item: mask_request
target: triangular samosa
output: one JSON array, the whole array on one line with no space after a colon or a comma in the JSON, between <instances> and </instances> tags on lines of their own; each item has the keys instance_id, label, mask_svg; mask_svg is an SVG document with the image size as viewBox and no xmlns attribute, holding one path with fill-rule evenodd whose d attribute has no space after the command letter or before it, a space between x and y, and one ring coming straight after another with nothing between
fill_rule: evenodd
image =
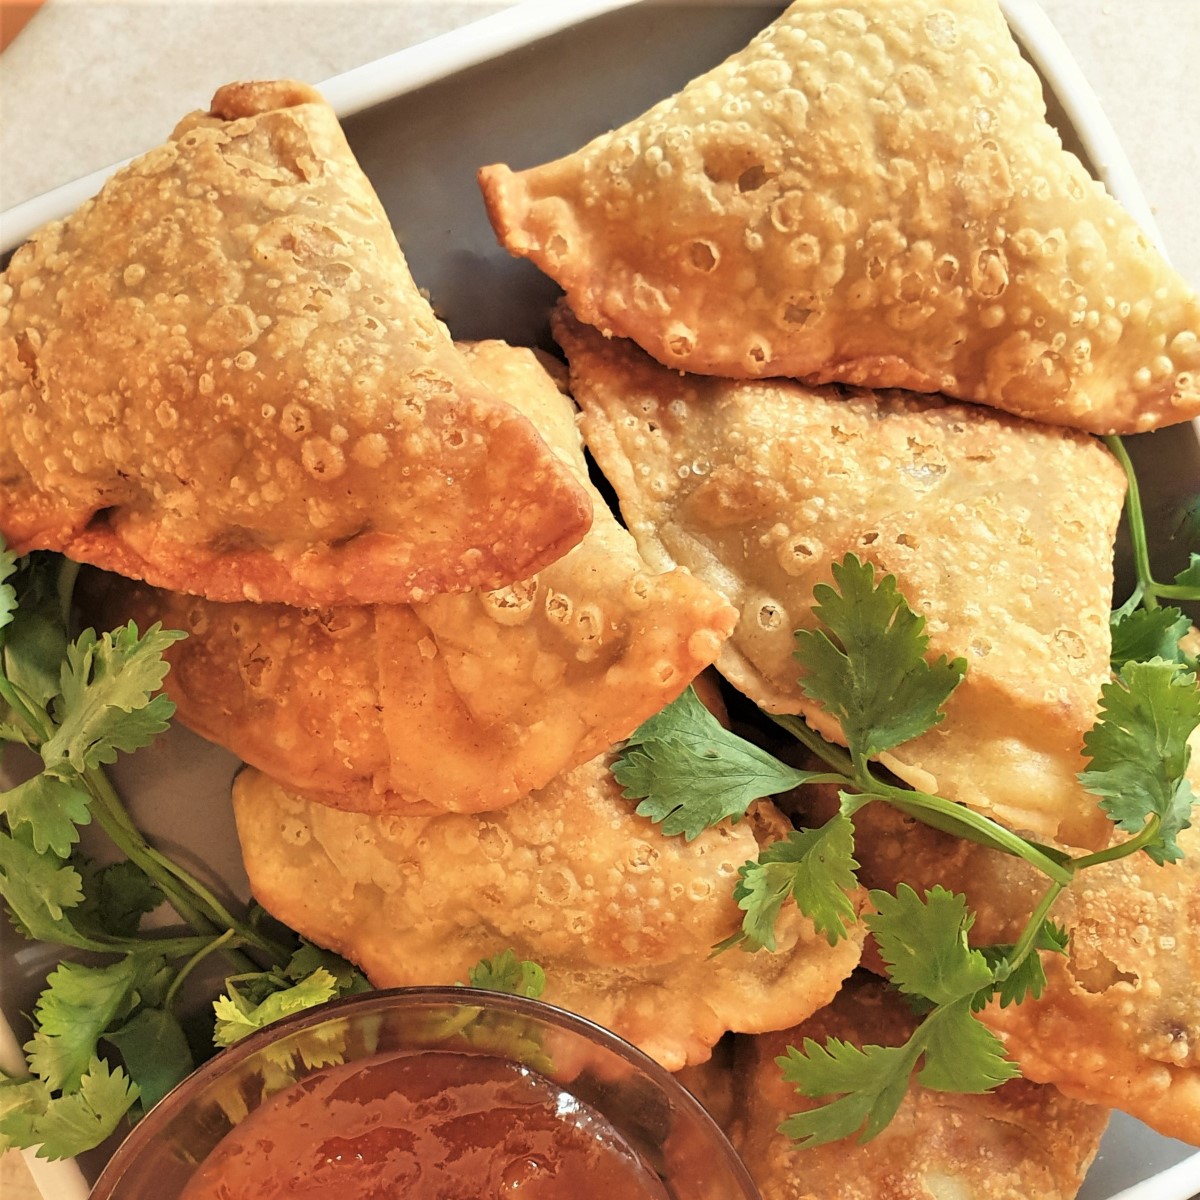
<instances>
[{"instance_id":1,"label":"triangular samosa","mask_svg":"<svg viewBox=\"0 0 1200 1200\"><path fill-rule=\"evenodd\" d=\"M1180 421L1200 413L1200 302L1119 205L1095 182L1049 124L1039 80L1012 38L996 0L798 0L745 49L624 126L559 160L515 173L504 165L484 168L481 179L493 224L510 252L528 257L561 284L580 319L637 342L664 365L693 372L744 378L776 376L943 393L1038 420L1100 432L1131 432Z\"/></svg>"},{"instance_id":2,"label":"triangular samosa","mask_svg":"<svg viewBox=\"0 0 1200 1200\"><path fill-rule=\"evenodd\" d=\"M743 916L733 896L739 868L791 828L770 802L756 804L747 819L706 829L697 838L665 837L622 796L606 753L498 813L374 817L334 810L287 791L257 771L246 770L234 781L233 804L243 856L254 895L269 911L308 938L357 962L378 987L461 983L474 963L508 949L544 967L547 1000L596 1021L636 1044L670 1070L705 1060L726 1030L759 1031L795 1024L829 1001L860 959L864 926L860 922L834 947L793 904L780 913L775 952L710 954L713 945L738 931ZM851 899L860 910L866 897L858 890Z\"/></svg>"},{"instance_id":3,"label":"triangular samosa","mask_svg":"<svg viewBox=\"0 0 1200 1200\"><path fill-rule=\"evenodd\" d=\"M520 409L592 496L596 520L579 545L532 577L497 590L440 595L412 605L345 606L321 610L251 603L218 604L108 577L99 598L103 628L133 617L142 628L156 620L190 634L167 652L172 669L164 683L182 722L307 796L335 807L364 812L481 811L503 807L608 748L675 697L716 656L737 615L719 593L681 569L660 574L648 566L589 482L573 405L532 351L487 341L464 349L480 380Z\"/></svg>"},{"instance_id":4,"label":"triangular samosa","mask_svg":"<svg viewBox=\"0 0 1200 1200\"><path fill-rule=\"evenodd\" d=\"M1125 489L1123 472L1102 444L1085 434L915 394L681 375L656 363L628 340L606 338L560 311L554 329L567 354L587 445L619 496L623 514L645 558L661 571L680 564L721 592L739 609L740 619L716 666L733 684L768 711L802 713L828 736L841 736L835 721L801 690L793 630L815 625L813 586L830 582L832 565L851 553L896 577L900 591L927 624L931 654L966 658L968 674L946 703L943 723L880 756L884 763L914 786L978 808L1013 828L1074 845L1094 847L1112 837L1111 823L1079 782L1084 735L1096 719L1101 685L1108 679L1114 538Z\"/></svg>"},{"instance_id":5,"label":"triangular samosa","mask_svg":"<svg viewBox=\"0 0 1200 1200\"><path fill-rule=\"evenodd\" d=\"M1177 835L1183 858L1160 866L1141 853L1083 869L1056 901L1048 916L1071 936L1067 952L1040 955L1048 983L1038 995L1004 1007L994 999L979 1017L1005 1040L1007 1051L1028 1079L1053 1084L1070 1096L1127 1111L1165 1135L1200 1144L1200 902L1200 828L1190 827ZM969 940L977 946L1016 942L1046 889L1046 878L1019 858L960 840L909 819L885 805L871 805L855 815L857 857L863 884L893 892L903 882L922 893L936 885L964 894L974 917ZM1193 787L1200 782L1196 770L1191 771Z\"/></svg>"},{"instance_id":6,"label":"triangular samosa","mask_svg":"<svg viewBox=\"0 0 1200 1200\"><path fill-rule=\"evenodd\" d=\"M122 169L72 217L46 226L16 253L0 281L0 532L17 552L46 548L163 586L220 600L274 600L297 604L409 601L442 591L501 585L528 575L576 543L590 522L588 497L527 421L476 381L415 285L380 203L352 155L331 108L304 84L233 84L216 92L211 111L185 117L167 143Z\"/></svg>"},{"instance_id":7,"label":"triangular samosa","mask_svg":"<svg viewBox=\"0 0 1200 1200\"><path fill-rule=\"evenodd\" d=\"M1066 1097L1053 1088L1017 1079L982 1094L932 1090L912 1081L895 1116L879 1135L864 1143L854 1136L816 1147L801 1147L778 1127L791 1115L827 1102L808 1099L785 1079L779 1063L789 1047L802 1048L807 1037L823 1046L831 1037L854 1046L901 1046L918 1022L900 994L862 974L849 980L830 1004L793 1030L735 1039L732 1139L765 1200L1015 1200L1073 1200L1097 1151L1110 1114L1107 1109Z\"/></svg>"}]
</instances>

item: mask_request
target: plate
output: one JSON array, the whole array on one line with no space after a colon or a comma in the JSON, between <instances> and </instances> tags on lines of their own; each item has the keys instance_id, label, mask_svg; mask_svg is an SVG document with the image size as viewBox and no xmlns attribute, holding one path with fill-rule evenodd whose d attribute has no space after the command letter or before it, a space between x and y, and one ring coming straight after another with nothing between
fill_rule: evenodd
<instances>
[{"instance_id":1,"label":"plate","mask_svg":"<svg viewBox=\"0 0 1200 1200\"><path fill-rule=\"evenodd\" d=\"M497 160L519 167L553 158L639 113L744 44L779 12L781 6L728 3L694 5L648 0L578 0L568 5L534 1L330 80L321 88L343 118L348 138L390 215L416 278L458 338L501 337L520 344L550 345L545 315L558 289L528 262L512 259L496 246L475 182L476 167ZM118 765L117 783L140 824L162 847L234 893L247 893L227 798L237 760L177 727L153 746ZM1004 0L1005 12L1024 49L1046 79L1050 114L1065 138L1154 237L1153 218L1119 145L1074 61L1035 0ZM1200 1154L1117 1113L1080 1197L1089 1200L1185 1200L1200 1192ZM1167 564L1183 552L1168 539L1190 480L1200 482L1200 443L1189 425L1131 439L1135 459L1142 463L1148 520L1159 536L1158 561ZM19 941L5 923L0 931L0 1011L24 1040L28 1027L24 1019L58 950ZM10 250L43 221L65 214L97 190L107 172L101 172L11 210L0 218L0 250ZM76 1200L103 1162L102 1150L70 1164L46 1164L27 1155L46 1200ZM18 1041L0 1021L0 1061L10 1065ZM10 761L0 771L0 784L17 768Z\"/></svg>"}]
</instances>

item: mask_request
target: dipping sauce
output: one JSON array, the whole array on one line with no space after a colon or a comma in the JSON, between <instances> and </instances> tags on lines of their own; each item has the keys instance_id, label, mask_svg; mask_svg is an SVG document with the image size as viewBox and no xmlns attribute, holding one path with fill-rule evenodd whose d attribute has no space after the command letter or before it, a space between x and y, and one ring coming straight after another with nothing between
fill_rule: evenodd
<instances>
[{"instance_id":1,"label":"dipping sauce","mask_svg":"<svg viewBox=\"0 0 1200 1200\"><path fill-rule=\"evenodd\" d=\"M489 1056L440 1051L393 1053L321 1071L265 1102L220 1142L193 1176L180 1200L504 1200L669 1200L662 1182L604 1117L528 1067Z\"/></svg>"}]
</instances>

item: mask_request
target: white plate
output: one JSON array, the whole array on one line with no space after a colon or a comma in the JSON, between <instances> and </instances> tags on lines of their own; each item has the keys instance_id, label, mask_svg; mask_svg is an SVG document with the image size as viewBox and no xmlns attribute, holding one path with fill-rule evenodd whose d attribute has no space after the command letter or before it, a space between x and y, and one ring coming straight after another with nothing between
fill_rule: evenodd
<instances>
[{"instance_id":1,"label":"white plate","mask_svg":"<svg viewBox=\"0 0 1200 1200\"><path fill-rule=\"evenodd\" d=\"M322 88L345 121L348 138L391 215L415 276L459 338L500 337L520 343L546 342L546 311L557 289L527 262L513 260L497 248L473 179L477 166L494 160L524 166L556 156L637 113L743 45L781 6L720 3L702 6L627 0L575 0L569 5L536 0L330 80ZM236 761L179 728L119 768L118 781L141 825L159 842L243 894L246 887L226 798ZM1074 61L1035 0L1002 0L1009 22L1047 82L1051 114L1069 146L1079 152L1154 237L1153 219L1120 147ZM1200 1191L1200 1155L1117 1113L1080 1200L1189 1200ZM1162 534L1182 499L1185 480L1200 481L1200 446L1189 426L1134 440L1136 456L1156 464L1143 478L1151 522ZM24 1018L58 952L18 941L5 924L0 931L0 1011L26 1036ZM56 190L0 215L0 251L10 250L43 221L66 214L98 189L107 170ZM46 1200L73 1200L86 1194L85 1175L94 1176L100 1157L91 1154L79 1165L30 1162ZM11 1065L17 1043L0 1018L0 1063Z\"/></svg>"}]
</instances>

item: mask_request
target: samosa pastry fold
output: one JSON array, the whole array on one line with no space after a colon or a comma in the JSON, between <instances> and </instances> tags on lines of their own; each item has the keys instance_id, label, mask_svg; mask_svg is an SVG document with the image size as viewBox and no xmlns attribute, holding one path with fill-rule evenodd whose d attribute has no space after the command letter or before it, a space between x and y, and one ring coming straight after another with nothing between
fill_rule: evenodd
<instances>
[{"instance_id":1,"label":"samosa pastry fold","mask_svg":"<svg viewBox=\"0 0 1200 1200\"><path fill-rule=\"evenodd\" d=\"M506 809L487 815L365 816L331 809L284 790L259 772L246 770L234 782L234 808L244 861L254 895L268 910L314 942L336 950L360 965L377 987L462 982L478 959L509 949L542 965L546 974L545 999L598 1022L634 1043L669 1069L703 1061L725 1031L772 1029L801 1019L829 1000L861 957L861 924L833 948L793 904L786 907L777 926L775 953L731 951L710 959L711 947L740 928L742 914L732 897L739 867L790 828L776 808L763 802L745 822L708 829L692 841L664 837L623 798L604 754Z\"/></svg>"},{"instance_id":2,"label":"samosa pastry fold","mask_svg":"<svg viewBox=\"0 0 1200 1200\"><path fill-rule=\"evenodd\" d=\"M1178 835L1184 859L1161 867L1142 853L1081 871L1048 914L1070 934L1068 955L1041 954L1048 982L1041 997L1003 1008L993 1001L979 1017L1000 1035L1027 1078L1053 1084L1070 1096L1127 1111L1165 1135L1200 1144L1200 828L1192 827ZM922 892L937 884L964 894L976 917L969 935L973 944L1012 944L1046 889L1046 878L1023 861L932 830L881 805L870 805L855 816L858 874L863 885L893 892L903 882Z\"/></svg>"},{"instance_id":3,"label":"samosa pastry fold","mask_svg":"<svg viewBox=\"0 0 1200 1200\"><path fill-rule=\"evenodd\" d=\"M1011 37L997 0L798 0L746 48L639 117L561 159L517 172L498 164L480 172L492 223L508 251L529 258L562 285L579 317L609 333L631 338L668 367L743 378L780 376L933 392L1095 432L1135 432L1200 414L1200 301L1125 212L1063 147L1047 118L1039 80Z\"/></svg>"},{"instance_id":4,"label":"samosa pastry fold","mask_svg":"<svg viewBox=\"0 0 1200 1200\"><path fill-rule=\"evenodd\" d=\"M480 811L504 806L601 752L678 695L695 675L714 660L737 615L719 593L681 570L655 574L589 482L574 407L533 352L492 341L463 348L478 377L527 416L592 498L596 518L581 543L537 575L496 591L440 595L420 604L308 610L245 603L224 605L155 590L110 576L103 582L99 608L106 624L160 621L190 634L170 649L166 688L185 724L289 785L337 807L360 811L411 811L414 805L437 810Z\"/></svg>"},{"instance_id":5,"label":"samosa pastry fold","mask_svg":"<svg viewBox=\"0 0 1200 1200\"><path fill-rule=\"evenodd\" d=\"M576 543L591 520L587 497L527 421L474 378L414 282L379 201L355 160L331 108L310 87L281 82L227 86L216 93L211 111L184 118L166 144L122 169L72 217L43 227L16 253L0 281L0 532L17 553L43 547L165 587L227 601L250 599L309 605L409 601L439 592L498 586L526 577Z\"/></svg>"},{"instance_id":6,"label":"samosa pastry fold","mask_svg":"<svg viewBox=\"0 0 1200 1200\"><path fill-rule=\"evenodd\" d=\"M1053 1088L1015 1079L988 1093L975 1095L932 1091L912 1083L891 1124L865 1145L852 1138L803 1150L777 1128L790 1115L816 1106L785 1081L775 1058L809 1037L822 1044L831 1036L856 1045L901 1045L916 1025L902 998L877 981L856 974L828 1006L794 1029L735 1040L733 1141L761 1192L762 1200L879 1200L883 1197L934 1200L1073 1200L1094 1157L1109 1116L1107 1109L1070 1099Z\"/></svg>"},{"instance_id":7,"label":"samosa pastry fold","mask_svg":"<svg viewBox=\"0 0 1200 1200\"><path fill-rule=\"evenodd\" d=\"M793 630L814 627L813 589L849 551L893 576L915 612L926 618L931 652L968 660L968 676L948 700L944 723L882 757L886 764L913 785L971 805L1013 827L1083 847L1101 844L1112 834L1108 820L1078 782L1083 736L1095 720L1101 684L1108 676L1113 540L1124 494L1123 473L1101 444L1084 435L930 397L808 386L786 381L733 381L669 372L626 340L607 340L560 309L553 325L567 356L587 444L620 498L622 512L645 557L660 569L682 564L727 596L741 616L716 665L735 686L768 711L801 713L829 737L841 737L837 724L801 691Z\"/></svg>"}]
</instances>

